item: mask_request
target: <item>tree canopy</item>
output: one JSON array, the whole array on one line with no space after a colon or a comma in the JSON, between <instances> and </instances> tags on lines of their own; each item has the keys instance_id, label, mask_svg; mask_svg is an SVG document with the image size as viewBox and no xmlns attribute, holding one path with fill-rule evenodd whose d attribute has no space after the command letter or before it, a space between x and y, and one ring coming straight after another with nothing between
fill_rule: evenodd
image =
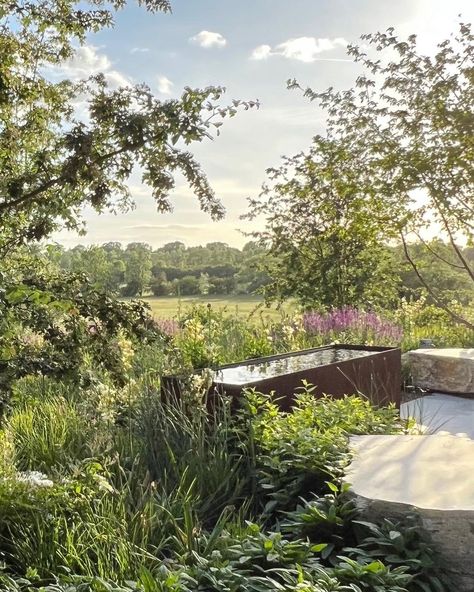
<instances>
[{"instance_id":1,"label":"tree canopy","mask_svg":"<svg viewBox=\"0 0 474 592\"><path fill-rule=\"evenodd\" d=\"M391 264L390 253L384 244L386 236L381 219L383 212L376 211L370 182L360 183L358 168L352 157L338 141L316 137L308 152L299 154L292 158L285 158L281 168L267 170L269 179L258 198L250 201L250 217L264 215L266 219L266 231L256 233L269 252L267 268L273 282L266 287L267 296L281 298L296 297L306 307L322 306L327 308L353 305L371 307L390 304L396 296L395 270Z\"/></svg>"},{"instance_id":2,"label":"tree canopy","mask_svg":"<svg viewBox=\"0 0 474 592\"><path fill-rule=\"evenodd\" d=\"M97 210L124 208L130 205L131 197L127 181L135 167L141 171L143 181L150 189L159 211L171 210L168 194L174 185L173 174L178 171L184 176L196 195L201 208L215 218L221 218L224 210L209 184L206 176L186 146L217 134L223 118L233 116L241 103L235 100L229 107L218 104L225 89L213 86L202 90L186 88L179 99L159 101L145 84L112 88L102 73L80 81L61 79L61 70L89 33L113 25L113 12L125 5L122 0L112 2L96 1L88 5L74 0L6 1L0 3L0 52L3 57L0 68L0 248L46 237L61 224L69 228L80 228L80 209L87 204ZM168 0L143 0L138 3L151 11L171 9ZM255 105L247 102L245 108Z\"/></svg>"},{"instance_id":3,"label":"tree canopy","mask_svg":"<svg viewBox=\"0 0 474 592\"><path fill-rule=\"evenodd\" d=\"M362 72L352 89L341 91L330 88L322 93L306 88L303 93L322 108L326 116L326 133L315 137L309 155L297 158L305 161L307 182L305 192L314 194L313 206L318 216L323 216L326 208L325 199L329 187L332 200L336 195L353 201L364 195L364 223L357 226L363 240L367 222L378 237L397 238L404 246L405 254L419 280L436 303L447 308L446 298L438 287L427 282L411 248L413 241L424 243L430 250L428 236L442 235L449 243L454 256L444 260L442 253L433 250L439 261L464 273L470 281L474 281L474 272L460 245L472 244L474 224L474 40L470 25L461 22L457 35L440 43L434 56L423 55L418 49L416 35L401 40L393 30L362 36L364 47L349 46L348 52L361 67ZM301 236L316 238L321 232L320 225L300 214L300 224L291 226L292 240L297 242ZM270 234L259 236L283 247L285 232L282 239L283 217L276 226L274 216L269 216L267 229ZM263 197L274 196L270 206L277 208L294 193L296 181L288 181L286 188L272 195L264 186ZM323 163L329 146L344 159L340 174ZM251 215L264 211L262 199L251 201ZM456 320L472 326L468 320L451 311ZM301 88L297 81L289 80L289 88ZM314 275L320 273L320 266L314 265ZM288 216L288 208L283 208L280 213ZM356 227L351 225L352 237Z\"/></svg>"},{"instance_id":4,"label":"tree canopy","mask_svg":"<svg viewBox=\"0 0 474 592\"><path fill-rule=\"evenodd\" d=\"M65 273L22 247L45 238L61 226L82 231L81 209L87 205L97 211L125 209L131 205L132 197L127 183L132 173L139 172L155 200L158 211L169 211L172 206L168 196L174 185L174 173L180 172L193 190L202 209L215 219L223 216L224 209L188 146L217 134L224 118L235 115L240 105L248 108L256 104L234 101L228 106L219 104L225 89L218 87L199 89L185 88L180 98L163 101L155 97L146 84L133 85L125 81L116 88L102 73L78 80L67 78L69 62L90 34L113 25L113 13L124 6L124 0L80 2L75 0L0 0L0 194L0 368L4 376L0 384L0 401L7 398L12 381L25 374L38 372L82 379L81 360L88 358L120 380L122 369L117 367L113 354L121 338L140 341L159 338L159 330L154 326L144 304L120 302L108 292L124 279L140 294L151 277L151 261L133 248L127 254L129 266L118 260L115 265L98 249L88 249L86 267L78 273ZM171 10L168 0L139 0L138 4L150 12ZM81 272L92 269L97 274L92 285ZM49 257L59 260L62 254L50 246ZM35 340L35 348L26 342Z\"/></svg>"}]
</instances>

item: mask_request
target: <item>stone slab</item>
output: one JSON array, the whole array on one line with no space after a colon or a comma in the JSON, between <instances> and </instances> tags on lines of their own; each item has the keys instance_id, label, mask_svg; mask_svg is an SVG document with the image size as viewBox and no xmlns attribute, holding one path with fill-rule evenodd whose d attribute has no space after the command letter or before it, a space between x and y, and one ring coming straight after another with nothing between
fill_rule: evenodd
<instances>
[{"instance_id":1,"label":"stone slab","mask_svg":"<svg viewBox=\"0 0 474 592\"><path fill-rule=\"evenodd\" d=\"M401 435L387 436L355 436L350 440L354 458L346 473L345 481L351 484L351 491L362 518L375 522L388 518L397 521L414 512L419 516L423 527L430 532L447 569L456 582L456 589L460 592L474 592L474 441L465 437L446 435Z\"/></svg>"},{"instance_id":2,"label":"stone slab","mask_svg":"<svg viewBox=\"0 0 474 592\"><path fill-rule=\"evenodd\" d=\"M444 392L474 395L474 348L449 348L441 349L431 348L408 351L404 356L404 361L408 364L415 386L424 389Z\"/></svg>"},{"instance_id":3,"label":"stone slab","mask_svg":"<svg viewBox=\"0 0 474 592\"><path fill-rule=\"evenodd\" d=\"M421 508L444 510L472 510L474 520L474 440L452 436L422 435L372 435L351 437L351 448L355 454L354 458L346 473L346 478L356 493L368 498L407 504Z\"/></svg>"},{"instance_id":4,"label":"stone slab","mask_svg":"<svg viewBox=\"0 0 474 592\"><path fill-rule=\"evenodd\" d=\"M412 418L416 421L415 431L420 434L428 435L432 434L447 435L454 435L474 439L474 399L439 393L434 393L402 403L400 409L400 414L403 419Z\"/></svg>"}]
</instances>

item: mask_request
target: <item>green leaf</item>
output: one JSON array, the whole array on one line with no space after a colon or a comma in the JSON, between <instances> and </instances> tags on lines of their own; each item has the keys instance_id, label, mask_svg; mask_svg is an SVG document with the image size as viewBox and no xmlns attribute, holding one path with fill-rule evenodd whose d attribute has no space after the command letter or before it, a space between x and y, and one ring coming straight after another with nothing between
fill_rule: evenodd
<instances>
[{"instance_id":1,"label":"green leaf","mask_svg":"<svg viewBox=\"0 0 474 592\"><path fill-rule=\"evenodd\" d=\"M319 544L318 544L311 546L311 550L316 553L318 553L324 550L329 545L326 543L321 543Z\"/></svg>"}]
</instances>

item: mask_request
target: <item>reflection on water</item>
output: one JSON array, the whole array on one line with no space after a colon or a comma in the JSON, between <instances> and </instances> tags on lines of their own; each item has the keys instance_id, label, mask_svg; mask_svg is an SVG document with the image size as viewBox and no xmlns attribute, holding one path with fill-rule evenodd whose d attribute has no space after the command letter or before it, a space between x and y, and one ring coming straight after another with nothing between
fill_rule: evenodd
<instances>
[{"instance_id":1,"label":"reflection on water","mask_svg":"<svg viewBox=\"0 0 474 592\"><path fill-rule=\"evenodd\" d=\"M341 362L373 354L373 351L330 348L329 349L298 355L290 356L278 359L255 364L247 364L235 367L222 369L215 373L214 381L218 383L232 384L236 385L254 382L272 377L280 376L333 363Z\"/></svg>"}]
</instances>

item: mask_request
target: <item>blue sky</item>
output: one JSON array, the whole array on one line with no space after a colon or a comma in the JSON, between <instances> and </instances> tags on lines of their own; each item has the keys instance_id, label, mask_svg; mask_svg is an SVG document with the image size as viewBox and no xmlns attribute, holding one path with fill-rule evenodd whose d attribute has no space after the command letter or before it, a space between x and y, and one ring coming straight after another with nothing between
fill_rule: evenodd
<instances>
[{"instance_id":1,"label":"blue sky","mask_svg":"<svg viewBox=\"0 0 474 592\"><path fill-rule=\"evenodd\" d=\"M172 0L173 14L150 14L131 3L116 16L115 27L90 37L87 43L64 69L67 75L77 77L100 71L105 72L112 86L145 82L163 99L178 96L185 86L221 85L227 87L225 102L234 99L259 99L260 109L242 113L224 124L219 138L197 145L193 149L227 211L226 219L214 223L203 213L182 179L177 178L177 186L172 198L175 208L171 214L158 214L149 191L135 174L130 184L137 205L133 211L118 215L84 212L88 233L81 237L74 233L62 232L55 234L54 239L68 246L116 241L124 242L145 241L156 247L176 239L192 245L218 240L240 247L247 239L238 231L252 229L238 217L246 211L246 197L257 194L268 167L277 166L282 155L291 155L307 148L313 135L324 130L324 116L298 93L286 90L286 79L293 78L320 91L332 86L343 89L352 86L358 69L345 55L345 44L356 42L360 35L394 26L402 36L417 32L423 49L430 52L455 29L459 13L465 21L474 21L474 1L468 0L241 0L237 3L226 0Z\"/></svg>"}]
</instances>

